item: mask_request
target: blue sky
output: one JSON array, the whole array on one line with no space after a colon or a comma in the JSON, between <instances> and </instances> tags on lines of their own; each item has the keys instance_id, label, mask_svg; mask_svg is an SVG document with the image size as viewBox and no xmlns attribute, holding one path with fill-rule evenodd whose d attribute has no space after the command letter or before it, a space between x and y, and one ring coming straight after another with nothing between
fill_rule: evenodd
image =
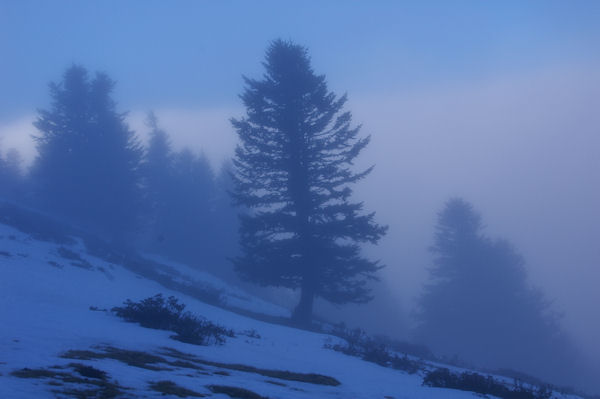
<instances>
[{"instance_id":1,"label":"blue sky","mask_svg":"<svg viewBox=\"0 0 600 399\"><path fill-rule=\"evenodd\" d=\"M348 108L373 139L361 162L378 166L356 191L390 228L389 234L372 253L387 264L384 282L403 310L408 311L423 282L430 259L426 249L430 241L435 214L449 196L462 195L480 210L491 234L509 238L525 256L533 284L539 285L565 314L565 320L590 353L600 360L600 317L591 304L600 303L600 251L596 240L600 235L600 133L600 1L296 1L16 1L0 0L0 147L16 146L29 158L34 155L30 138L35 109L48 107L48 81L59 81L62 73L72 62L106 72L117 81L115 96L121 111L130 110L130 125L142 134L144 113L154 109L176 145L203 149L215 163L230 155L236 140L227 118L241 113L242 74L259 78L264 51L271 39L286 38L309 47L315 71L325 74L333 91L349 94Z\"/></svg>"},{"instance_id":2,"label":"blue sky","mask_svg":"<svg viewBox=\"0 0 600 399\"><path fill-rule=\"evenodd\" d=\"M328 75L332 88L354 94L377 94L457 84L557 62L587 62L598 57L597 44L600 38L600 3L593 1L456 1L408 2L390 1L368 2L328 1L291 2L275 1L51 1L4 1L0 2L0 47L3 61L0 65L0 121L47 104L47 81L56 80L69 64L76 63L108 72L118 83L118 99L124 108L235 104L241 88L241 73L254 76L260 73L260 61L268 41L279 37L292 39L309 47L317 70Z\"/></svg>"}]
</instances>

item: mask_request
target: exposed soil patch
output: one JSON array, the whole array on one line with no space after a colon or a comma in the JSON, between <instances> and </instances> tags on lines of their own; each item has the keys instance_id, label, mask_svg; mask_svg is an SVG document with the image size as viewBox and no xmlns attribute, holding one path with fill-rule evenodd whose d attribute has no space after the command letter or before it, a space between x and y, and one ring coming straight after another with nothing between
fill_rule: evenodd
<instances>
[{"instance_id":1,"label":"exposed soil patch","mask_svg":"<svg viewBox=\"0 0 600 399\"><path fill-rule=\"evenodd\" d=\"M152 382L149 385L150 389L161 393L164 395L172 395L183 398L188 397L205 397L206 395L202 394L186 388L180 386L171 381L163 380L164 381Z\"/></svg>"},{"instance_id":2,"label":"exposed soil patch","mask_svg":"<svg viewBox=\"0 0 600 399\"><path fill-rule=\"evenodd\" d=\"M68 366L72 368L83 377L100 379L101 380L107 380L107 373L94 367L78 363L71 363Z\"/></svg>"},{"instance_id":3,"label":"exposed soil patch","mask_svg":"<svg viewBox=\"0 0 600 399\"><path fill-rule=\"evenodd\" d=\"M249 399L268 399L268 398L260 395L252 391L242 388L230 386L216 385L207 386L213 393L224 394L228 395L232 398Z\"/></svg>"},{"instance_id":4,"label":"exposed soil patch","mask_svg":"<svg viewBox=\"0 0 600 399\"><path fill-rule=\"evenodd\" d=\"M165 355L182 359L187 361L224 369L253 373L268 377L291 381L295 381L321 385L334 386L340 385L339 381L332 377L313 373L301 373L284 370L279 370L263 369L241 364L230 364L204 360L189 354L186 354L171 348L163 348Z\"/></svg>"},{"instance_id":5,"label":"exposed soil patch","mask_svg":"<svg viewBox=\"0 0 600 399\"><path fill-rule=\"evenodd\" d=\"M54 267L61 269L63 268L63 265L60 264L54 261L48 261L47 263Z\"/></svg>"},{"instance_id":6,"label":"exposed soil patch","mask_svg":"<svg viewBox=\"0 0 600 399\"><path fill-rule=\"evenodd\" d=\"M56 388L51 391L59 397L67 397L93 399L110 399L121 397L127 388L120 386L118 383L109 381L107 373L103 371L90 366L76 363L72 363L65 367L59 366L52 367L59 370L53 370L46 368L41 368L35 369L25 368L13 371L11 375L18 378L33 379L45 379L47 384ZM68 368L72 369L80 375L77 375L71 372L67 371Z\"/></svg>"},{"instance_id":7,"label":"exposed soil patch","mask_svg":"<svg viewBox=\"0 0 600 399\"><path fill-rule=\"evenodd\" d=\"M150 354L145 352L128 350L111 347L101 347L102 352L99 352L87 350L70 350L61 355L62 358L82 360L101 359L112 359L120 361L128 365L155 371L168 370L172 369L156 366L161 363L166 364L169 362L162 357Z\"/></svg>"}]
</instances>

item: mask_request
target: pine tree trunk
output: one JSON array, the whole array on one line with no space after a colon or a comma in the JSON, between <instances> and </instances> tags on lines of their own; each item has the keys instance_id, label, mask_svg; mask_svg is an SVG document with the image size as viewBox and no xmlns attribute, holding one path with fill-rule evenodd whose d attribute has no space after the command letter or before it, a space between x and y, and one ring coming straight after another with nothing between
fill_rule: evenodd
<instances>
[{"instance_id":1,"label":"pine tree trunk","mask_svg":"<svg viewBox=\"0 0 600 399\"><path fill-rule=\"evenodd\" d=\"M302 257L304 260L300 300L292 315L292 322L298 326L307 328L311 325L313 306L316 287L314 254L312 249L309 222L309 207L305 196L301 195L297 200L297 215L300 227L299 233L301 245ZM309 191L306 183L306 177L304 173L298 173L303 179L297 178L303 182L301 185L303 194Z\"/></svg>"},{"instance_id":2,"label":"pine tree trunk","mask_svg":"<svg viewBox=\"0 0 600 399\"><path fill-rule=\"evenodd\" d=\"M304 279L301 290L301 295L300 300L298 304L294 310L292 316L292 322L297 325L303 327L308 327L311 325L313 305L314 301L314 290L312 286L306 282L305 284L306 279Z\"/></svg>"}]
</instances>

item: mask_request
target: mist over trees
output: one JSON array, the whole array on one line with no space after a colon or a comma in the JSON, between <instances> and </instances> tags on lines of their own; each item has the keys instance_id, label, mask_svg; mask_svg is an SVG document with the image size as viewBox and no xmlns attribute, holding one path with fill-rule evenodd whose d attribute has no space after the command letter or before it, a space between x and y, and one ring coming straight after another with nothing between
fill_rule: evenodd
<instances>
[{"instance_id":1,"label":"mist over trees","mask_svg":"<svg viewBox=\"0 0 600 399\"><path fill-rule=\"evenodd\" d=\"M363 203L351 202L351 185L368 175L371 169L356 173L351 168L353 161L369 142L369 137L358 138L360 127L351 127L351 113L343 110L347 98L328 91L324 76L314 75L306 48L277 39L267 50L264 64L266 71L263 80L245 79L246 88L241 97L246 108L246 117L232 121L240 140L234 159L234 199L247 211L241 215L240 240L242 254L234 260L236 270L245 278L263 285L300 289L300 300L291 318L300 325L309 325L312 317L314 298L320 297L333 303L366 302L371 298L366 282L374 277L380 265L361 256L359 242L377 243L387 229L374 223L374 213L363 213Z\"/></svg>"},{"instance_id":2,"label":"mist over trees","mask_svg":"<svg viewBox=\"0 0 600 399\"><path fill-rule=\"evenodd\" d=\"M29 171L23 170L21 157L15 149L0 155L0 198L32 206L112 242L159 255L233 280L232 265L241 277L249 282L299 291L300 299L291 316L297 326L310 326L316 297L337 304L368 302L373 296L368 283L376 278L381 264L362 255L361 244L375 244L385 235L387 227L377 224L373 213L367 212L361 202L352 201L353 184L369 175L371 168L357 172L352 164L371 140L360 136L360 126L353 126L351 113L344 109L347 99L329 91L325 78L313 71L307 49L291 42L278 40L271 43L266 53L263 79L245 78L241 98L247 114L231 121L240 141L232 160L215 169L205 155L186 148L174 149L169 135L152 112L147 117L148 142L145 146L126 122L126 113L118 110L113 94L115 83L106 73L90 74L83 66L69 66L59 82L49 84L51 106L37 113L35 138L38 154ZM549 301L528 282L523 256L506 240L487 237L481 217L464 199L456 198L448 201L438 216L431 253L435 258L416 312L415 340L427 345L436 353L492 368L511 367L562 382L565 368L578 369L575 351Z\"/></svg>"},{"instance_id":3,"label":"mist over trees","mask_svg":"<svg viewBox=\"0 0 600 399\"><path fill-rule=\"evenodd\" d=\"M548 302L539 291L532 287L527 279L524 259L508 241L501 239L493 239L485 235L482 219L471 204L460 198L455 198L448 201L438 215L433 244L430 249L435 261L430 269L430 279L419 302L419 309L416 315L419 322L415 336L428 345L437 353L458 357L465 361L492 368L513 368L561 381L564 374L575 365L575 351L559 324L559 319Z\"/></svg>"},{"instance_id":4,"label":"mist over trees","mask_svg":"<svg viewBox=\"0 0 600 399\"><path fill-rule=\"evenodd\" d=\"M149 142L142 167L143 184L145 195L146 222L144 229L147 235L144 244L149 250L192 265L220 274L226 273L229 263L227 259L236 253L237 220L236 213L226 192L229 184L228 167L224 165L218 173L214 173L207 159L203 154L197 155L187 148L174 153L167 133L159 128L157 118L151 113L148 118L150 133Z\"/></svg>"}]
</instances>

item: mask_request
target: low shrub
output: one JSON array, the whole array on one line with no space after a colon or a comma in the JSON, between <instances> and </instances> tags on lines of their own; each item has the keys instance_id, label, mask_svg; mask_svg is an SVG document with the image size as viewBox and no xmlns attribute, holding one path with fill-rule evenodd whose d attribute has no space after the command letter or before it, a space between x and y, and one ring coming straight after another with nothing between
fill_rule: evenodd
<instances>
[{"instance_id":1,"label":"low shrub","mask_svg":"<svg viewBox=\"0 0 600 399\"><path fill-rule=\"evenodd\" d=\"M511 389L505 384L495 379L491 376L484 376L480 374L472 372L455 373L446 368L440 368L428 372L423 379L423 385L427 386L454 389L473 392L483 395L491 395L505 399L549 399L553 391L543 386L536 389L531 388L527 388L522 385L518 385Z\"/></svg>"},{"instance_id":2,"label":"low shrub","mask_svg":"<svg viewBox=\"0 0 600 399\"><path fill-rule=\"evenodd\" d=\"M420 368L419 362L409 359L408 356L399 357L396 353L393 353L389 346L383 341L370 337L362 329L348 329L342 324L338 324L331 333L345 340L345 344L325 345L326 348L341 352L351 356L358 357L366 361L378 364L379 365L404 371L410 374L416 373Z\"/></svg>"},{"instance_id":3,"label":"low shrub","mask_svg":"<svg viewBox=\"0 0 600 399\"><path fill-rule=\"evenodd\" d=\"M118 316L129 322L135 322L144 327L163 330L173 331L177 334L171 338L187 343L199 345L224 344L226 337L234 337L233 331L213 323L190 312L184 312L185 305L172 296L165 299L161 293L138 302L126 300L123 307L115 307L111 310Z\"/></svg>"},{"instance_id":4,"label":"low shrub","mask_svg":"<svg viewBox=\"0 0 600 399\"><path fill-rule=\"evenodd\" d=\"M173 330L177 334L171 338L187 343L201 345L217 344L219 345L225 343L226 339L225 337L234 337L234 332L230 330L206 320L193 315L186 311L179 319Z\"/></svg>"}]
</instances>

